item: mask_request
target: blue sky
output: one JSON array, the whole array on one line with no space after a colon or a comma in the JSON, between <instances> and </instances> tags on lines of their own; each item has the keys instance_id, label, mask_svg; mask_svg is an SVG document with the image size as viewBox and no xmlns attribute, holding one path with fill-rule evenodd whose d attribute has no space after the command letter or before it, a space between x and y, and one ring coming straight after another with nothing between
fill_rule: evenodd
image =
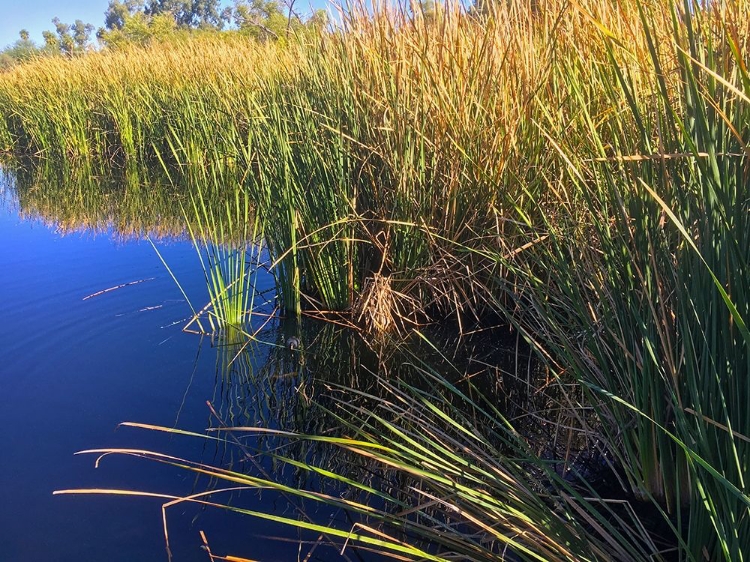
<instances>
[{"instance_id":1,"label":"blue sky","mask_svg":"<svg viewBox=\"0 0 750 562\"><path fill-rule=\"evenodd\" d=\"M27 29L31 35L31 39L38 44L43 42L42 34L43 30L54 30L54 25L51 20L55 17L59 17L64 23L72 23L78 18L97 27L104 26L104 15L110 0L0 0L0 49L10 45L18 39L18 34L21 29Z\"/></svg>"},{"instance_id":2,"label":"blue sky","mask_svg":"<svg viewBox=\"0 0 750 562\"><path fill-rule=\"evenodd\" d=\"M22 29L28 30L32 40L38 44L43 43L42 32L46 30L54 31L54 25L51 20L55 17L59 17L62 22L72 24L77 18L92 24L97 28L102 27L104 23L104 14L109 4L109 0L0 0L0 50L13 43L19 38L18 32ZM306 6L310 4L323 8L327 4L325 0L299 0L295 8L304 14ZM233 5L232 0L223 0L222 5Z\"/></svg>"}]
</instances>

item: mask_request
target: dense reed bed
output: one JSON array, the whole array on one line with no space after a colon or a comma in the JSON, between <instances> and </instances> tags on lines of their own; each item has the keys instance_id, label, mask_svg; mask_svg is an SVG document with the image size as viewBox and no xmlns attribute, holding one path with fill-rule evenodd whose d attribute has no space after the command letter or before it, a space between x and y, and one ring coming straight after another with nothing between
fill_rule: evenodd
<instances>
[{"instance_id":1,"label":"dense reed bed","mask_svg":"<svg viewBox=\"0 0 750 562\"><path fill-rule=\"evenodd\" d=\"M201 185L233 185L249 202L273 264L281 303L286 310L344 311L376 332L408 328L434 318L453 318L464 332L490 316L503 318L529 342L560 390L557 410L567 415L541 421L577 435L609 460L628 499L652 504L665 527L660 538L648 533L651 526L612 507L619 502L566 475L575 468L565 455L548 458L533 450L488 396L469 394L417 364L435 392L384 381L391 397L374 406L340 407L347 438L329 441L412 482L409 498L375 494L393 510L299 492L310 500L330 503L372 518L361 534L331 528L331 536L418 559L492 559L508 552L520 559L555 560L613 559L746 560L750 545L750 500L746 480L750 463L750 354L750 274L749 75L750 7L745 0L692 2L515 0L498 4L487 14L470 14L458 5L439 5L429 14L386 5L372 10L350 5L340 26L311 41L279 47L226 38L96 54L69 61L40 60L0 76L0 139L14 150L84 166L112 160L137 179L147 165L160 164L174 184L192 193L195 213L203 218ZM347 476L284 458L296 466L358 489ZM251 486L274 484L216 469L211 475ZM422 550L422 540L444 550Z\"/></svg>"},{"instance_id":2,"label":"dense reed bed","mask_svg":"<svg viewBox=\"0 0 750 562\"><path fill-rule=\"evenodd\" d=\"M458 6L440 6L429 14L411 14L403 8L383 7L372 16L361 7L349 7L342 29L286 48L259 44L230 35L100 53L73 59L43 59L4 74L0 83L0 137L8 147L83 168L110 161L125 167L130 182L143 181L149 165L164 164L175 184L192 186L220 182L245 188L268 226L265 235L274 258L283 304L295 312L303 305L325 311L351 309L377 330L434 317L480 315L484 305L481 290L506 273L495 271L493 263L460 249L502 245L506 252L516 252L517 217L539 224L539 205L528 203L547 186L536 178L539 169L551 174L562 164L537 127L545 119L539 96L558 107L561 116L572 109L553 69L584 44L591 64L606 57L598 28L589 22L593 14L631 45L637 61L648 53L637 23L615 4L594 4L581 12L554 1L547 4L512 2L488 20L467 17ZM569 130L574 139L586 133Z\"/></svg>"}]
</instances>

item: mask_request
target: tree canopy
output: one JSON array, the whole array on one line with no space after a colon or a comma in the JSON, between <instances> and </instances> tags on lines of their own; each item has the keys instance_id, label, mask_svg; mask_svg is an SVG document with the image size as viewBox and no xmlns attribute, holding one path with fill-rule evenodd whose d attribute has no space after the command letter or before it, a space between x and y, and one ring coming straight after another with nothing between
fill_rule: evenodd
<instances>
[{"instance_id":1,"label":"tree canopy","mask_svg":"<svg viewBox=\"0 0 750 562\"><path fill-rule=\"evenodd\" d=\"M129 44L144 44L154 40L165 40L195 32L212 32L229 31L243 34L260 41L285 41L293 34L310 29L322 29L328 22L326 12L319 10L304 20L294 9L297 0L235 0L232 6L222 7L221 0L110 0L104 15L104 27L97 30L95 36L100 46L114 48ZM55 29L43 31L43 43L39 46L31 40L27 30L20 30L20 39L0 53L0 71L32 57L56 54L70 56L76 55L94 47L92 36L95 30L94 26L79 19L70 24L55 18L51 21Z\"/></svg>"},{"instance_id":2,"label":"tree canopy","mask_svg":"<svg viewBox=\"0 0 750 562\"><path fill-rule=\"evenodd\" d=\"M142 43L155 39L166 39L172 34L194 31L219 31L229 29L245 34L261 41L281 39L306 27L323 27L327 21L324 12L318 11L305 22L294 10L295 0L234 0L234 6L222 8L219 0L111 0L105 15L105 27L99 31L98 37L105 45L112 46L133 42Z\"/></svg>"}]
</instances>

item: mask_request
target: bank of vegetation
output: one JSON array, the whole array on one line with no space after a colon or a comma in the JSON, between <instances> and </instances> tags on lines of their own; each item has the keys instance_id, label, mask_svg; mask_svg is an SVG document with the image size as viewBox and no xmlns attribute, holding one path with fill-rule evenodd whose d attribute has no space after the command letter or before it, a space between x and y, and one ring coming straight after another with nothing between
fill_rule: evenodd
<instances>
[{"instance_id":1,"label":"bank of vegetation","mask_svg":"<svg viewBox=\"0 0 750 562\"><path fill-rule=\"evenodd\" d=\"M5 149L96 173L103 166L118 166L135 186L155 168L199 199L210 185L231 185L248 198L273 261L280 301L287 312L341 313L374 333L404 331L447 318L466 332L500 317L528 341L560 386L573 430L606 453L631 499L655 505L667 536L653 537L645 524L628 520L580 480L573 484L530 449L489 401L471 405L482 415L472 420L427 404L441 395L394 387L389 411L401 421L355 408L344 416L354 437L340 445L419 480L412 505L391 497L402 517L382 516L381 521L401 529L415 512L425 515L409 529L437 544L468 559L491 559L508 546L514 557L551 560L616 559L745 560L750 550L750 498L746 481L750 462L750 331L750 171L750 76L748 72L749 4L744 0L709 2L516 0L466 9L458 5L346 7L339 23L319 34L301 34L299 40L257 42L231 34L121 48L70 59L41 59L0 75L0 141ZM398 536L372 533L363 542L409 556L429 556L400 543ZM483 432L491 432L525 460L496 462L501 454ZM443 517L415 506L443 509ZM410 411L430 412L420 422Z\"/></svg>"}]
</instances>

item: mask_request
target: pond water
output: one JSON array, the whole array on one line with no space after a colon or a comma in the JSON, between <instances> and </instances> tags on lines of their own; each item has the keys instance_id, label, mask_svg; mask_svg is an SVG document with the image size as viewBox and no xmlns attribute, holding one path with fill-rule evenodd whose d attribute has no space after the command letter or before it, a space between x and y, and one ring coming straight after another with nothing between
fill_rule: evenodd
<instances>
[{"instance_id":1,"label":"pond water","mask_svg":"<svg viewBox=\"0 0 750 562\"><path fill-rule=\"evenodd\" d=\"M206 279L194 245L184 234L184 194L141 184L121 184L91 177L67 178L20 169L13 175L0 176L0 298L3 321L0 325L0 487L0 561L168 561L161 507L167 499L93 494L52 495L56 490L118 489L181 497L228 486L185 469L125 455L107 455L96 468L97 454L74 454L82 450L108 448L148 450L282 482L348 498L351 490L339 489L258 452L275 451L298 461L357 478L378 481L378 471L342 449L316 442L290 443L277 436L259 436L244 440L240 446L120 425L135 422L199 433L224 425L264 427L315 435L336 433L343 423L334 410L342 404L355 409L369 401L380 404L384 386L373 375L381 373L432 389L433 381L416 377L410 357L457 381L463 378L492 397L492 406L529 421L525 381L536 368L520 360L518 338L503 343L501 334L458 339L454 330L429 332L437 347L416 338L407 355L400 355L402 348L378 355L355 334L332 323L281 319L274 306L273 278L261 269L254 281L261 303L250 327L257 332L257 342L235 333L204 335L184 331L193 312L209 301ZM207 538L212 554L267 561L343 559L316 534L211 507L182 502L166 509L169 543L173 561L209 560L201 533ZM291 500L287 493L244 491L210 495L210 500L277 516L335 525L347 533L355 522L348 513ZM528 421L526 433L549 440L548 427ZM357 550L343 560L379 560L376 554ZM301 349L291 350L284 343L298 337Z\"/></svg>"},{"instance_id":2,"label":"pond water","mask_svg":"<svg viewBox=\"0 0 750 562\"><path fill-rule=\"evenodd\" d=\"M186 439L117 425L128 420L200 432L216 423L206 403L210 400L221 415L237 413L244 423L275 415L256 388L244 386L244 405L228 404L229 397L237 398L237 386L221 374L222 356L207 338L181 331L191 310L151 245L144 239L90 221L86 226L30 208L27 192L22 205L9 177L0 177L0 295L1 303L0 344L0 560L8 562L36 560L75 561L137 561L167 560L160 505L166 500L96 495L53 495L53 491L74 488L117 488L182 495L201 490L193 474L133 458L105 458L97 469L94 455L73 455L80 450L103 447L152 448L175 455L210 462L222 461L222 450L199 439ZM265 535L297 536L288 529L270 528L254 520L213 509L206 510L182 504L167 511L171 549L176 561L208 560L199 532L204 530L213 552L266 560L296 559L298 544L265 539ZM207 302L206 286L192 243L175 235L154 242L192 301ZM273 496L254 496L241 500L270 513L283 513L286 507ZM266 362L273 346L256 346L243 365L248 372ZM269 341L278 338L269 327Z\"/></svg>"}]
</instances>

